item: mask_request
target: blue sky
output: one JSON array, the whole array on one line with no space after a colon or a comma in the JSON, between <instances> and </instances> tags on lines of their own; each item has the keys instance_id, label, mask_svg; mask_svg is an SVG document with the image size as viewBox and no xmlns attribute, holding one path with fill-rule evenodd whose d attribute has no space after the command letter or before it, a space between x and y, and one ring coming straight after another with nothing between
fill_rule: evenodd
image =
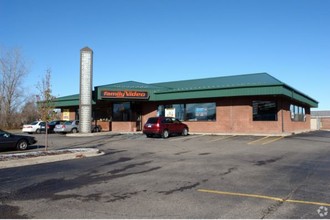
<instances>
[{"instance_id":1,"label":"blue sky","mask_svg":"<svg viewBox=\"0 0 330 220\"><path fill-rule=\"evenodd\" d=\"M26 89L32 94L37 92L35 86L47 68L52 68L52 84L53 94L57 96L73 95L79 93L79 65L80 49L87 46L94 50L94 86L132 80L149 83L253 73L266 72L302 92L319 101L319 110L330 110L330 25L330 1L326 0L0 0L0 46L8 48L19 47L30 64L30 73L25 81Z\"/></svg>"}]
</instances>

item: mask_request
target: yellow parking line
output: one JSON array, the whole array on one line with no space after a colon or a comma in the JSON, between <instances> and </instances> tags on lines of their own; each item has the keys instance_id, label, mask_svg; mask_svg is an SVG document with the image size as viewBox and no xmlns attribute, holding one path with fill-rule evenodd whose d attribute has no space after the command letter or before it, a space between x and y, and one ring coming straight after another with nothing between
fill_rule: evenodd
<instances>
[{"instance_id":1,"label":"yellow parking line","mask_svg":"<svg viewBox=\"0 0 330 220\"><path fill-rule=\"evenodd\" d=\"M227 139L237 136L235 135L231 135L233 136L228 136L219 138L206 142L207 143L215 142L218 141Z\"/></svg>"},{"instance_id":2,"label":"yellow parking line","mask_svg":"<svg viewBox=\"0 0 330 220\"><path fill-rule=\"evenodd\" d=\"M330 207L330 203L319 202L307 201L300 200L284 199L276 197L262 195L252 194L241 193L229 192L213 190L201 189L196 190L199 192L210 193L214 194L227 195L241 197L247 197L261 199L265 199L277 201L282 202L295 203L312 205L325 206L326 206Z\"/></svg>"},{"instance_id":3,"label":"yellow parking line","mask_svg":"<svg viewBox=\"0 0 330 220\"><path fill-rule=\"evenodd\" d=\"M250 142L248 143L249 145L254 144L259 144L263 145L271 143L279 140L285 137L283 136L277 137L271 136L267 136Z\"/></svg>"},{"instance_id":4,"label":"yellow parking line","mask_svg":"<svg viewBox=\"0 0 330 220\"><path fill-rule=\"evenodd\" d=\"M263 140L269 138L269 136L268 136L261 138L250 142L247 144L251 144L262 141Z\"/></svg>"},{"instance_id":5,"label":"yellow parking line","mask_svg":"<svg viewBox=\"0 0 330 220\"><path fill-rule=\"evenodd\" d=\"M276 138L265 142L263 143L261 144L263 145L267 144L280 140L284 138L284 136L283 136Z\"/></svg>"},{"instance_id":6,"label":"yellow parking line","mask_svg":"<svg viewBox=\"0 0 330 220\"><path fill-rule=\"evenodd\" d=\"M170 142L174 141L178 141L184 139L190 140L191 139L202 136L203 135L192 135L194 136L190 135L189 136L185 136L171 139L169 140Z\"/></svg>"}]
</instances>

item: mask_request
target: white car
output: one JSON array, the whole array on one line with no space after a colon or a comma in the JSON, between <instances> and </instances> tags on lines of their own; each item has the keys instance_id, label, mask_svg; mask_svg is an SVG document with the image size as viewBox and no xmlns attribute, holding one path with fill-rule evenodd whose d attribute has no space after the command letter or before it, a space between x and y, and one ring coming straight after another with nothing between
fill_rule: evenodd
<instances>
[{"instance_id":1,"label":"white car","mask_svg":"<svg viewBox=\"0 0 330 220\"><path fill-rule=\"evenodd\" d=\"M32 122L33 123L23 125L22 132L31 134L34 133L40 133L42 129L46 129L45 128L46 123L42 121L36 121Z\"/></svg>"}]
</instances>

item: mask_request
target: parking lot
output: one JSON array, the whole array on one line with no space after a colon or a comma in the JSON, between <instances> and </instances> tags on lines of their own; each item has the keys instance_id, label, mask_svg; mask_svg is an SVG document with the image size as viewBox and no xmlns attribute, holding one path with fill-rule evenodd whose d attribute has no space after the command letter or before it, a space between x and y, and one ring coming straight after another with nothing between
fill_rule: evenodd
<instances>
[{"instance_id":1,"label":"parking lot","mask_svg":"<svg viewBox=\"0 0 330 220\"><path fill-rule=\"evenodd\" d=\"M324 218L328 218L327 208L330 208L330 131L316 131L308 133L285 137L217 135L195 135L171 137L167 139L157 138L147 138L140 134L114 134L90 137L70 137L54 134L49 135L49 149L88 147L97 148L105 152L103 156L66 161L33 166L0 170L2 184L0 188L2 197L2 206L11 207L10 210L17 210L17 217L42 218ZM36 135L39 145L43 144L44 135ZM42 150L44 146L34 146L29 151Z\"/></svg>"}]
</instances>

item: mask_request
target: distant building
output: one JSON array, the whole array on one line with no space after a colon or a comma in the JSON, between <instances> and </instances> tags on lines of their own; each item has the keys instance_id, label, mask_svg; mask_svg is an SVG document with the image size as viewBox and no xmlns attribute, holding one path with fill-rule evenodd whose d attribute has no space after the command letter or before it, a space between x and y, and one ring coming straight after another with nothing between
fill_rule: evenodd
<instances>
[{"instance_id":1,"label":"distant building","mask_svg":"<svg viewBox=\"0 0 330 220\"><path fill-rule=\"evenodd\" d=\"M146 83L131 81L98 86L94 86L92 105L92 116L95 123L101 125L103 131L140 131L149 117L158 116L173 116L188 124L191 133L220 133L243 134L279 134L292 133L311 130L310 109L318 107L318 102L305 94L280 81L267 73L258 73L232 76L155 83ZM67 120L79 119L79 94L56 98L55 103L56 107L62 109L62 117Z\"/></svg>"},{"instance_id":2,"label":"distant building","mask_svg":"<svg viewBox=\"0 0 330 220\"><path fill-rule=\"evenodd\" d=\"M328 111L312 111L311 114L311 126L312 130L326 129L330 129L330 110Z\"/></svg>"}]
</instances>

